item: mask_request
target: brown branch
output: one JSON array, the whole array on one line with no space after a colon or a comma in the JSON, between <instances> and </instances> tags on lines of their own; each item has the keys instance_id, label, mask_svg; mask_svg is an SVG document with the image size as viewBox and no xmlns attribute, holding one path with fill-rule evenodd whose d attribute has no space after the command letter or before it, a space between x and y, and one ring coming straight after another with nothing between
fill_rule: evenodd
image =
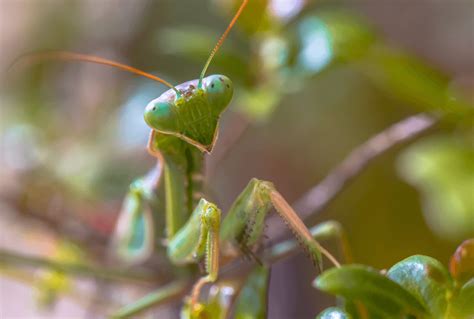
<instances>
[{"instance_id":1,"label":"brown branch","mask_svg":"<svg viewBox=\"0 0 474 319\"><path fill-rule=\"evenodd\" d=\"M426 114L414 115L394 124L381 132L372 137L364 143L356 148L334 169L318 184L309 190L296 201L293 206L298 213L300 218L303 219L314 216L322 211L349 185L352 180L363 172L365 168L381 155L397 146L414 138L427 131L437 123L437 119ZM277 224L272 227L270 237L277 236L284 232L283 227Z\"/></svg>"}]
</instances>

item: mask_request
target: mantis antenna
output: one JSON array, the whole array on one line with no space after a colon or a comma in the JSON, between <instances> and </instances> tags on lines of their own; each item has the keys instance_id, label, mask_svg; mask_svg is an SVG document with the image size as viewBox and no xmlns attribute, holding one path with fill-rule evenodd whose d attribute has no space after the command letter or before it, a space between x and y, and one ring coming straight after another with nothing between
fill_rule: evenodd
<instances>
[{"instance_id":1,"label":"mantis antenna","mask_svg":"<svg viewBox=\"0 0 474 319\"><path fill-rule=\"evenodd\" d=\"M229 24L227 28L221 36L218 41L216 45L211 52L205 64L200 76L198 84L198 88L202 86L202 81L209 66L214 56L218 50L222 45L228 34L234 25L241 14L243 10L247 4L249 0L243 0L238 10Z\"/></svg>"},{"instance_id":2,"label":"mantis antenna","mask_svg":"<svg viewBox=\"0 0 474 319\"><path fill-rule=\"evenodd\" d=\"M161 83L169 87L175 91L178 96L180 96L180 92L171 84L163 79L151 74L136 68L117 62L103 58L91 55L77 53L66 51L51 51L47 52L35 53L28 55L24 56L23 59L27 59L28 62L35 62L38 60L57 60L76 61L80 61L93 63L105 65L110 66L132 73L142 76Z\"/></svg>"}]
</instances>

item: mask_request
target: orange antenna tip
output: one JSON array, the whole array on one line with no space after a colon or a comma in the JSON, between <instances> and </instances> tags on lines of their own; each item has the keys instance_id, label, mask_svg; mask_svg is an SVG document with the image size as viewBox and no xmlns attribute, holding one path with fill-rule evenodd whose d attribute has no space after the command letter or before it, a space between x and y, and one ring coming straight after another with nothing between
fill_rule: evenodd
<instances>
[{"instance_id":1,"label":"orange antenna tip","mask_svg":"<svg viewBox=\"0 0 474 319\"><path fill-rule=\"evenodd\" d=\"M76 53L67 51L51 51L45 52L35 53L24 56L19 59L21 60L25 58L27 62L32 63L43 60L55 60L76 61L80 61L93 63L105 65L113 67L132 73L142 76L161 83L171 88L179 95L180 95L179 91L171 84L163 79L159 77L133 67L117 62L107 59L91 55L85 54Z\"/></svg>"},{"instance_id":2,"label":"orange antenna tip","mask_svg":"<svg viewBox=\"0 0 474 319\"><path fill-rule=\"evenodd\" d=\"M202 83L202 79L203 79L208 68L212 60L216 53L222 45L225 39L227 38L228 34L237 21L237 20L241 14L247 4L249 0L243 0L238 10L229 24L227 28L221 36L218 41L216 45L211 52L209 57L205 64L200 76L198 87L201 87Z\"/></svg>"}]
</instances>

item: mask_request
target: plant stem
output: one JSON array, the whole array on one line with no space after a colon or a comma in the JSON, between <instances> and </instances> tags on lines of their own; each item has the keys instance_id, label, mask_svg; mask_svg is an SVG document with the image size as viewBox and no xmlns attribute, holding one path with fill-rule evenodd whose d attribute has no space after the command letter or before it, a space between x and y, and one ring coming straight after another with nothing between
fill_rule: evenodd
<instances>
[{"instance_id":1,"label":"plant stem","mask_svg":"<svg viewBox=\"0 0 474 319\"><path fill-rule=\"evenodd\" d=\"M411 140L434 127L438 120L431 116L423 113L408 117L392 125L381 132L371 137L364 143L357 147L319 183L304 194L292 205L300 218L305 219L322 212L341 192L349 186L351 181L359 175L376 159L388 151L401 144ZM281 223L272 223L272 227L269 227L267 235L271 238L279 237L284 238L289 237L284 235L287 231ZM278 239L270 248L282 242Z\"/></svg>"},{"instance_id":2,"label":"plant stem","mask_svg":"<svg viewBox=\"0 0 474 319\"><path fill-rule=\"evenodd\" d=\"M418 114L407 118L394 124L381 132L375 135L358 147L353 150L344 160L317 185L305 193L294 205L296 210L307 215L313 215L322 211L336 198L339 193L375 159L394 147L415 137L433 127L436 122L434 118L425 114Z\"/></svg>"},{"instance_id":3,"label":"plant stem","mask_svg":"<svg viewBox=\"0 0 474 319\"><path fill-rule=\"evenodd\" d=\"M176 298L181 298L190 287L190 281L175 281L166 285L136 301L124 307L110 317L117 319L120 318L128 318L152 307L158 306L162 304L167 303Z\"/></svg>"},{"instance_id":4,"label":"plant stem","mask_svg":"<svg viewBox=\"0 0 474 319\"><path fill-rule=\"evenodd\" d=\"M369 139L364 143L357 147L334 169L319 183L304 194L293 205L298 214L301 219L306 219L314 216L323 211L350 183L353 179L359 175L376 159L388 151L403 143L413 139L432 128L438 122L436 118L423 113L408 117L392 125ZM270 238L276 238L279 234L286 233L284 228L275 222L269 230L268 234ZM275 244L282 242L278 241Z\"/></svg>"},{"instance_id":5,"label":"plant stem","mask_svg":"<svg viewBox=\"0 0 474 319\"><path fill-rule=\"evenodd\" d=\"M35 256L30 256L9 251L4 249L0 249L0 264L40 268L48 268L77 275L100 278L108 280L121 280L150 283L156 281L156 277L148 273L140 273L132 272L128 269L113 269L80 264L63 263Z\"/></svg>"}]
</instances>

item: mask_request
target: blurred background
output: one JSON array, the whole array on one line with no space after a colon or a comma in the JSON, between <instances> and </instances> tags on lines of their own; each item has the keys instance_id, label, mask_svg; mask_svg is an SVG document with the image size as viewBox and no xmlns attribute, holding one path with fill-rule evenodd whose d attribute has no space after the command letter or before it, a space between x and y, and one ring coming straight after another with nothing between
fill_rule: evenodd
<instances>
[{"instance_id":1,"label":"blurred background","mask_svg":"<svg viewBox=\"0 0 474 319\"><path fill-rule=\"evenodd\" d=\"M442 119L439 125L411 143L394 148L370 165L323 213L305 219L309 227L331 218L340 222L346 231L355 261L383 269L412 254L431 255L446 264L457 245L474 234L474 149L472 113L474 77L474 6L471 0L361 1L252 0L207 72L225 74L235 82L235 96L221 122L220 138L212 155L206 155L207 193L225 212L252 177L272 181L291 204L326 176L351 150L388 126L416 113L429 112ZM148 133L142 114L147 102L165 92L165 86L108 67L82 63L47 62L29 65L11 63L26 53L47 50L69 50L113 59L156 74L174 84L197 78L212 47L229 22L240 1L76 0L0 0L0 240L1 250L63 262L110 267L108 246L123 198L131 181L155 165L145 150ZM0 262L0 318L100 318L159 286L168 271L146 264L133 269L162 278L154 282L123 278L104 280L73 276L39 267L18 267L17 263L30 263L2 255ZM300 255L273 265L269 298L269 318L311 318L335 301L310 287L316 273L306 256ZM173 317L174 307L157 313ZM337 251L332 241L325 243L330 251ZM267 241L288 236L284 232Z\"/></svg>"}]
</instances>

